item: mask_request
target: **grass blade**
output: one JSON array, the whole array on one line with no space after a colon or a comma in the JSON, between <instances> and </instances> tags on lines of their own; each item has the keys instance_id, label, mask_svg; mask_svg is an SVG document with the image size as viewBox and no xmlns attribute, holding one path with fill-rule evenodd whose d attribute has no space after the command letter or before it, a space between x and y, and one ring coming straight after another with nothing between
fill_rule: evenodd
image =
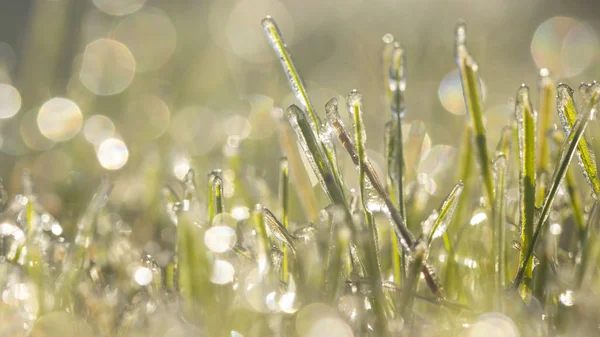
<instances>
[{"instance_id":1,"label":"grass blade","mask_svg":"<svg viewBox=\"0 0 600 337\"><path fill-rule=\"evenodd\" d=\"M482 97L479 78L477 73L478 67L476 63L469 54L466 45L466 27L464 22L458 22L456 29L456 61L460 75L469 124L472 128L476 154L484 186L484 192L486 199L488 205L492 205L494 199L493 182L490 159L487 148L486 131L483 123L482 106Z\"/></svg>"},{"instance_id":2,"label":"grass blade","mask_svg":"<svg viewBox=\"0 0 600 337\"><path fill-rule=\"evenodd\" d=\"M272 48L275 52L279 60L290 85L292 92L308 114L310 118L310 125L316 135L319 135L320 122L313 105L310 100L308 93L301 77L300 76L284 41L281 33L274 19L267 15L261 22L263 29Z\"/></svg>"},{"instance_id":3,"label":"grass blade","mask_svg":"<svg viewBox=\"0 0 600 337\"><path fill-rule=\"evenodd\" d=\"M281 211L281 219L283 228L287 231L289 231L289 218L288 220L289 212L289 166L287 158L283 157L280 161L279 172L280 172L279 181L279 199ZM289 282L290 264L289 253L286 244L281 246L283 257L281 271L281 280L285 283Z\"/></svg>"},{"instance_id":4,"label":"grass blade","mask_svg":"<svg viewBox=\"0 0 600 337\"><path fill-rule=\"evenodd\" d=\"M391 158L388 169L391 184L390 191L393 191L392 199L397 206L401 217L407 219L405 196L405 192L403 183L405 174L405 170L402 129L402 120L406 114L406 108L404 94L406 86L406 60L404 50L399 43L394 43L391 48L389 62L385 62L386 55L384 55L383 69L388 71L386 91L392 119L391 123L392 135L390 142L394 145L390 147L392 152L389 158ZM394 275L396 282L400 282L404 274L404 254L397 254L399 244L397 236L392 236L394 250L392 258L394 269Z\"/></svg>"},{"instance_id":5,"label":"grass blade","mask_svg":"<svg viewBox=\"0 0 600 337\"><path fill-rule=\"evenodd\" d=\"M515 112L518 128L519 158L519 222L521 230L521 252L519 261L522 265L526 258L526 252L531 244L534 227L535 199L535 115L529 97L529 88L522 84L517 93ZM533 264L531 260L525 266L525 277L529 279L532 277Z\"/></svg>"},{"instance_id":6,"label":"grass blade","mask_svg":"<svg viewBox=\"0 0 600 337\"><path fill-rule=\"evenodd\" d=\"M374 169L369 161L359 161L356 148L349 136L339 115L337 108L337 101L334 97L326 105L326 116L328 124L333 127L338 137L338 139L350 156L353 162L357 166L364 166L365 174L370 181L374 189L386 205L383 209L386 216L390 221L402 248L409 257L414 244L414 238L407 228L403 218L400 215L395 206L386 194L383 186L377 176ZM440 298L444 297L442 288L439 283L432 268L424 262L423 273L428 286L433 293Z\"/></svg>"},{"instance_id":7,"label":"grass blade","mask_svg":"<svg viewBox=\"0 0 600 337\"><path fill-rule=\"evenodd\" d=\"M498 299L499 308L502 308L500 301L501 291L505 288L508 275L506 234L505 221L506 212L505 208L506 200L506 190L509 162L508 157L511 153L511 149L513 133L510 126L506 126L502 131L502 135L497 147L497 155L493 164L496 180L496 184L495 188L496 194L494 209L492 248L494 257L496 294Z\"/></svg>"},{"instance_id":8,"label":"grass blade","mask_svg":"<svg viewBox=\"0 0 600 337\"><path fill-rule=\"evenodd\" d=\"M538 116L538 131L537 138L539 145L537 168L538 173L547 171L549 160L549 151L548 132L551 126L551 113L554 109L556 93L556 88L554 82L551 78L548 69L540 69L539 91L540 89L540 102Z\"/></svg>"},{"instance_id":9,"label":"grass blade","mask_svg":"<svg viewBox=\"0 0 600 337\"><path fill-rule=\"evenodd\" d=\"M366 245L368 274L372 280L375 301L374 305L377 318L377 327L376 331L377 335L389 335L389 330L387 326L386 313L386 298L383 292L381 274L381 268L378 255L378 237L373 215L370 209L370 204L373 198L378 196L371 183L370 179L367 179L364 165L359 165L359 178L360 194L366 223L371 235L369 241ZM367 162L366 147L366 133L363 122L362 99L362 95L354 89L347 97L348 110L352 115L356 140L357 154L360 162Z\"/></svg>"},{"instance_id":10,"label":"grass blade","mask_svg":"<svg viewBox=\"0 0 600 337\"><path fill-rule=\"evenodd\" d=\"M271 233L275 238L286 246L290 248L293 254L295 254L296 250L293 236L289 233L287 229L275 216L267 207L263 207L264 216L267 224Z\"/></svg>"},{"instance_id":11,"label":"grass blade","mask_svg":"<svg viewBox=\"0 0 600 337\"><path fill-rule=\"evenodd\" d=\"M590 142L585 138L587 138L584 134L584 140L579 143L577 149L578 162L583 171L584 175L596 198L600 197L600 182L596 165L595 158ZM558 100L558 111L560 120L565 134L569 134L577 118L577 110L573 98L573 89L567 85L562 83L557 86ZM591 101L588 104L594 105L596 103ZM594 98L590 97L589 99L591 100Z\"/></svg>"},{"instance_id":12,"label":"grass blade","mask_svg":"<svg viewBox=\"0 0 600 337\"><path fill-rule=\"evenodd\" d=\"M538 219L536 228L530 244L527 249L523 259L520 263L519 269L513 283L516 287L522 282L525 270L533 254L534 247L541 232L541 230L549 215L552 204L568 169L570 163L576 151L578 145L590 120L594 118L596 111L596 107L590 102L583 113L579 115L568 136L564 142L561 151L561 157L555 167L553 175L542 207ZM600 96L600 89L596 89L593 94L596 98Z\"/></svg>"},{"instance_id":13,"label":"grass blade","mask_svg":"<svg viewBox=\"0 0 600 337\"><path fill-rule=\"evenodd\" d=\"M296 134L302 148L305 153L308 160L324 191L333 203L339 205L346 205L346 200L342 188L334 177L332 169L321 145L315 136L308 120L300 108L295 105L291 105L287 110L288 118L290 123Z\"/></svg>"},{"instance_id":14,"label":"grass blade","mask_svg":"<svg viewBox=\"0 0 600 337\"><path fill-rule=\"evenodd\" d=\"M444 201L439 209L439 214L436 218L431 228L424 228L423 232L427 237L427 247L429 248L433 239L442 236L445 232L451 220L461 195L463 191L464 185L462 181L459 181L453 188Z\"/></svg>"}]
</instances>

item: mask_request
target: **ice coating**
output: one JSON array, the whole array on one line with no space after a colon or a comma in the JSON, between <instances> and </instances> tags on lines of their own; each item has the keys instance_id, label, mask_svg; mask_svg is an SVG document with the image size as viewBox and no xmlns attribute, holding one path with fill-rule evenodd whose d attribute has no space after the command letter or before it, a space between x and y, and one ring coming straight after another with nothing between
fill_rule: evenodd
<instances>
[{"instance_id":1,"label":"ice coating","mask_svg":"<svg viewBox=\"0 0 600 337\"><path fill-rule=\"evenodd\" d=\"M293 93L296 98L307 112L309 116L309 122L314 133L318 136L319 132L320 121L318 117L308 95L305 85L296 68L291 55L288 50L281 33L274 19L267 15L262 21L262 26L269 43L276 54L280 62Z\"/></svg>"},{"instance_id":2,"label":"ice coating","mask_svg":"<svg viewBox=\"0 0 600 337\"><path fill-rule=\"evenodd\" d=\"M311 150L317 151L322 153L322 150L318 148L314 149L311 149L305 136L305 132L310 130L304 130L299 123L303 122L308 123L300 108L292 104L287 110L288 119L292 128L295 132L299 142L313 171L318 179L321 186L330 199L332 197L329 194L325 178L321 172L320 167L313 155ZM321 163L322 168L326 170L329 169L326 163Z\"/></svg>"},{"instance_id":3,"label":"ice coating","mask_svg":"<svg viewBox=\"0 0 600 337\"><path fill-rule=\"evenodd\" d=\"M578 143L577 150L578 163L581 168L587 182L593 190L596 200L600 195L600 182L596 165L595 156L591 143L584 133L583 140ZM557 109L562 127L565 134L569 134L577 118L578 113L576 107L573 97L574 90L567 85L562 83L557 86ZM586 94L582 103L584 111L589 109L592 114L597 110L592 100L596 100L600 91L596 84L589 85L581 84L587 88L585 90Z\"/></svg>"},{"instance_id":4,"label":"ice coating","mask_svg":"<svg viewBox=\"0 0 600 337\"><path fill-rule=\"evenodd\" d=\"M391 95L390 107L392 115L392 118L404 118L406 114L406 109L404 96L404 92L406 88L406 56L403 47L398 43L394 43L393 49L391 55L391 61L389 67L389 75L388 82Z\"/></svg>"},{"instance_id":5,"label":"ice coating","mask_svg":"<svg viewBox=\"0 0 600 337\"><path fill-rule=\"evenodd\" d=\"M293 237L283 225L278 221L273 213L267 208L263 206L263 211L265 216L266 222L271 233L275 238L289 247L295 255L296 250Z\"/></svg>"},{"instance_id":6,"label":"ice coating","mask_svg":"<svg viewBox=\"0 0 600 337\"><path fill-rule=\"evenodd\" d=\"M431 240L442 236L445 232L449 225L453 215L458 203L460 196L463 191L464 185L462 181L458 182L452 190L442 204L440 208L439 216L436 220L436 223L431 234Z\"/></svg>"}]
</instances>

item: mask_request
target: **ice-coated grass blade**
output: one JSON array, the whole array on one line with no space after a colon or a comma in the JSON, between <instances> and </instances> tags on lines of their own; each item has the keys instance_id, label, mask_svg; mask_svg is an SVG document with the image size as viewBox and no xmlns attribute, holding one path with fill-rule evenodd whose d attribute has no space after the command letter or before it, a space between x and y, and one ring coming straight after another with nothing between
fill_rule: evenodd
<instances>
[{"instance_id":1,"label":"ice-coated grass blade","mask_svg":"<svg viewBox=\"0 0 600 337\"><path fill-rule=\"evenodd\" d=\"M390 89L389 80L389 72L392 55L392 53L394 46L394 35L387 33L382 38L383 45L381 53L382 58L381 59L383 78L384 88L386 103L389 107L392 97L392 93Z\"/></svg>"},{"instance_id":2,"label":"ice-coated grass blade","mask_svg":"<svg viewBox=\"0 0 600 337\"><path fill-rule=\"evenodd\" d=\"M549 149L548 134L551 124L551 114L554 109L556 93L556 88L554 82L550 76L549 70L545 68L540 70L539 90L540 94L540 101L538 115L537 132L537 139L539 143L538 150L539 148L538 156L537 169L538 173L544 172L548 170L550 150Z\"/></svg>"},{"instance_id":3,"label":"ice-coated grass blade","mask_svg":"<svg viewBox=\"0 0 600 337\"><path fill-rule=\"evenodd\" d=\"M406 86L406 62L405 53L400 44L394 42L390 61L388 83L391 94L390 109L394 131L393 141L394 145L393 148L394 168L391 175L397 199L397 206L401 216L406 220L406 215L405 202L404 198L405 194L403 183L404 173L404 158L402 128L402 120L406 114L406 108L404 94Z\"/></svg>"},{"instance_id":4,"label":"ice-coated grass blade","mask_svg":"<svg viewBox=\"0 0 600 337\"><path fill-rule=\"evenodd\" d=\"M546 221L549 215L552 204L568 169L570 163L576 151L578 145L590 120L594 118L596 111L596 107L589 103L583 113L579 115L568 136L565 140L562 146L560 159L557 163L542 207L537 221L537 225L530 244L525 252L524 259L520 262L519 269L514 280L514 286L518 286L523 280L527 266L532 257L534 248L542 229L543 225ZM596 90L593 95L598 95L600 90Z\"/></svg>"},{"instance_id":5,"label":"ice-coated grass blade","mask_svg":"<svg viewBox=\"0 0 600 337\"><path fill-rule=\"evenodd\" d=\"M289 166L287 156L280 159L279 173L279 201L281 213L281 221L283 228L289 232ZM290 264L289 253L286 244L281 246L283 257L281 271L281 280L285 283L289 282Z\"/></svg>"},{"instance_id":6,"label":"ice-coated grass blade","mask_svg":"<svg viewBox=\"0 0 600 337\"><path fill-rule=\"evenodd\" d=\"M364 162L360 161L354 144L350 138L338 113L337 106L337 100L334 98L326 104L327 122L332 126L336 133L339 141L349 154L353 162L357 166L361 165L364 166L365 174L370 181L372 186L383 201L385 205L384 212L390 221L402 248L409 257L414 243L414 238L407 228L403 218L400 215L390 198L386 195L385 190L368 159ZM440 298L443 297L443 291L432 268L425 263L422 271L428 286L433 293Z\"/></svg>"},{"instance_id":7,"label":"ice-coated grass blade","mask_svg":"<svg viewBox=\"0 0 600 337\"><path fill-rule=\"evenodd\" d=\"M312 168L320 183L322 188L332 203L339 205L346 205L346 200L342 188L339 184L337 179L335 179L332 168L324 152L323 148L313 132L311 127L305 115L300 108L295 105L291 105L287 110L288 118L291 125L294 130L302 148Z\"/></svg>"},{"instance_id":8,"label":"ice-coated grass blade","mask_svg":"<svg viewBox=\"0 0 600 337\"><path fill-rule=\"evenodd\" d=\"M406 285L404 286L401 301L401 307L400 312L405 321L410 322L412 319L412 310L414 299L417 289L419 278L423 264L426 259L427 249L424 242L420 242L415 248L415 252L409 268ZM413 324L407 324L410 326Z\"/></svg>"},{"instance_id":9,"label":"ice-coated grass blade","mask_svg":"<svg viewBox=\"0 0 600 337\"><path fill-rule=\"evenodd\" d=\"M261 22L264 31L269 43L277 56L279 60L290 85L292 91L295 96L309 115L311 127L316 135L319 135L320 122L315 110L311 102L307 91L302 79L299 74L285 43L282 35L274 19L267 15Z\"/></svg>"},{"instance_id":10,"label":"ice-coated grass blade","mask_svg":"<svg viewBox=\"0 0 600 337\"><path fill-rule=\"evenodd\" d=\"M384 70L387 70L386 83L387 81L386 91L391 114L390 152L388 163L388 171L390 182L390 196L395 205L397 205L400 215L403 219L407 219L404 184L405 168L404 158L402 128L402 120L406 113L406 108L404 94L406 86L406 59L404 50L399 43L393 43L390 48L384 49L383 64ZM394 250L392 253L392 263L394 267L394 277L397 283L404 277L405 267L403 261L405 260L404 253L400 254L395 253L400 251L398 239L396 236L392 236ZM386 62L386 57L389 57L389 62Z\"/></svg>"},{"instance_id":11,"label":"ice-coated grass blade","mask_svg":"<svg viewBox=\"0 0 600 337\"><path fill-rule=\"evenodd\" d=\"M584 134L584 140L579 142L577 149L577 155L579 164L583 171L584 175L594 194L597 200L600 196L600 180L597 169L593 149L589 142ZM557 86L558 99L557 104L559 117L565 134L569 134L577 118L577 111L573 97L573 90L567 85L562 83ZM590 102L586 103L593 105L598 98L591 95L589 98Z\"/></svg>"},{"instance_id":12,"label":"ice-coated grass blade","mask_svg":"<svg viewBox=\"0 0 600 337\"><path fill-rule=\"evenodd\" d=\"M511 152L512 138L512 130L510 126L505 126L502 131L501 138L497 146L497 154L493 163L493 167L495 174L495 194L494 213L492 237L492 248L494 259L496 302L498 309L502 309L501 294L506 285L506 281L508 276L507 252L505 220L506 214L506 191L509 161L508 158Z\"/></svg>"},{"instance_id":13,"label":"ice-coated grass blade","mask_svg":"<svg viewBox=\"0 0 600 337\"><path fill-rule=\"evenodd\" d=\"M304 168L300 154L297 149L295 136L288 123L284 118L278 118L279 139L283 152L286 154L291 171L292 178L295 183L294 185L296 192L297 192L303 209L307 215L308 219L313 220L317 217L317 211L316 198L310 181Z\"/></svg>"},{"instance_id":14,"label":"ice-coated grass blade","mask_svg":"<svg viewBox=\"0 0 600 337\"><path fill-rule=\"evenodd\" d=\"M490 159L487 147L486 131L483 123L482 102L482 97L479 79L477 72L478 68L477 64L469 54L466 45L466 26L464 22L460 21L457 25L455 34L456 44L455 57L460 76L469 123L472 129L472 134L484 188L484 192L488 205L492 205L494 200L493 181Z\"/></svg>"},{"instance_id":15,"label":"ice-coated grass blade","mask_svg":"<svg viewBox=\"0 0 600 337\"><path fill-rule=\"evenodd\" d=\"M101 182L95 193L77 223L77 230L73 246L70 247L60 276L57 285L58 292L61 296L67 294L75 281L78 272L83 266L88 253L89 244L92 242L95 228L96 217L100 209L106 205L113 186L109 181L107 177L103 177ZM69 308L73 304L70 297L66 296L63 305Z\"/></svg>"},{"instance_id":16,"label":"ice-coated grass blade","mask_svg":"<svg viewBox=\"0 0 600 337\"><path fill-rule=\"evenodd\" d=\"M220 170L212 170L208 175L208 189L206 194L207 198L207 223L210 225L217 213L215 207L216 203L215 196L215 180L220 178ZM193 174L194 171L188 172L185 180L188 180L194 177L187 177L191 174Z\"/></svg>"},{"instance_id":17,"label":"ice-coated grass blade","mask_svg":"<svg viewBox=\"0 0 600 337\"><path fill-rule=\"evenodd\" d=\"M528 87L523 85L518 89L516 100L515 113L518 129L519 157L519 223L521 230L521 249L519 261L522 265L526 258L526 252L531 244L534 227L535 201L535 181L536 177L535 170L535 115L530 100ZM531 260L526 264L525 273L525 277L531 279L533 265Z\"/></svg>"},{"instance_id":18,"label":"ice-coated grass blade","mask_svg":"<svg viewBox=\"0 0 600 337\"><path fill-rule=\"evenodd\" d=\"M569 167L566 174L565 179L565 184L566 190L569 196L570 203L571 209L575 223L578 229L579 235L580 244L582 244L585 237L586 226L584 219L583 202L576 183L573 167ZM565 138L563 134L559 132L554 132L552 136L553 140L558 147L563 143Z\"/></svg>"},{"instance_id":19,"label":"ice-coated grass blade","mask_svg":"<svg viewBox=\"0 0 600 337\"><path fill-rule=\"evenodd\" d=\"M289 247L294 255L296 253L296 249L293 236L289 233L287 229L275 216L267 207L263 207L264 216L267 224L272 235L280 242Z\"/></svg>"},{"instance_id":20,"label":"ice-coated grass blade","mask_svg":"<svg viewBox=\"0 0 600 337\"><path fill-rule=\"evenodd\" d=\"M582 243L581 248L581 260L576 272L576 284L581 288L583 284L588 268L593 267L593 263L590 266L590 262L597 253L593 253L594 242L597 246L597 237L596 228L598 220L598 201L595 200L589 214L587 223L585 226L585 239Z\"/></svg>"},{"instance_id":21,"label":"ice-coated grass blade","mask_svg":"<svg viewBox=\"0 0 600 337\"><path fill-rule=\"evenodd\" d=\"M344 213L339 207L334 207L327 210L331 217L330 239L329 241L327 265L326 280L326 285L327 303L335 304L342 292L343 280L349 277L352 270L350 254L350 246L351 232L346 225Z\"/></svg>"},{"instance_id":22,"label":"ice-coated grass blade","mask_svg":"<svg viewBox=\"0 0 600 337\"><path fill-rule=\"evenodd\" d=\"M223 181L221 177L219 176L215 176L213 180L212 191L214 203L214 210L216 215L223 213L225 210L224 204L223 185Z\"/></svg>"},{"instance_id":23,"label":"ice-coated grass blade","mask_svg":"<svg viewBox=\"0 0 600 337\"><path fill-rule=\"evenodd\" d=\"M429 248L434 238L442 236L445 232L451 220L463 190L465 184L460 180L453 188L444 201L439 209L438 215L433 223L432 228L424 228L423 231L426 236L426 240L427 248Z\"/></svg>"},{"instance_id":24,"label":"ice-coated grass blade","mask_svg":"<svg viewBox=\"0 0 600 337\"><path fill-rule=\"evenodd\" d=\"M254 208L252 215L252 223L256 232L257 240L257 253L259 273L263 275L271 268L271 264L269 244L269 240L266 228L265 222L265 218L264 209L261 205L257 204Z\"/></svg>"},{"instance_id":25,"label":"ice-coated grass blade","mask_svg":"<svg viewBox=\"0 0 600 337\"><path fill-rule=\"evenodd\" d=\"M393 120L386 123L385 134L384 138L386 159L388 176L387 179L387 188L389 197L394 204L398 205L397 193L395 189L396 184L394 184L395 180L393 176L396 168L395 163L394 136L395 124ZM393 281L400 285L405 276L405 270L404 261L405 259L404 252L396 235L391 236L392 249L390 258L392 267L392 273L394 280Z\"/></svg>"},{"instance_id":26,"label":"ice-coated grass blade","mask_svg":"<svg viewBox=\"0 0 600 337\"><path fill-rule=\"evenodd\" d=\"M372 212L370 210L369 204L374 193L372 185L368 179L363 165L359 165L359 178L360 194L366 223L370 234L370 238L366 245L366 253L368 262L367 267L369 276L372 280L375 301L374 307L377 318L376 322L378 335L389 335L389 331L386 318L387 304L385 296L382 289L381 268L378 255L378 236ZM360 162L367 162L366 147L366 133L363 122L362 99L362 95L354 89L347 97L348 110L353 118L355 139L358 157Z\"/></svg>"},{"instance_id":27,"label":"ice-coated grass blade","mask_svg":"<svg viewBox=\"0 0 600 337\"><path fill-rule=\"evenodd\" d=\"M448 258L444 278L444 284L451 299L455 296L457 287L455 274L456 268L456 263L454 259L454 251L449 233L454 233L465 221L465 215L469 206L469 200L472 182L471 176L472 174L472 168L474 165L473 144L471 139L472 135L472 131L470 126L466 124L464 130L463 139L461 145L461 150L459 162L458 176L459 180L463 182L463 190L467 193L462 193L458 200L454 216L447 230L443 235L444 247L448 254Z\"/></svg>"}]
</instances>

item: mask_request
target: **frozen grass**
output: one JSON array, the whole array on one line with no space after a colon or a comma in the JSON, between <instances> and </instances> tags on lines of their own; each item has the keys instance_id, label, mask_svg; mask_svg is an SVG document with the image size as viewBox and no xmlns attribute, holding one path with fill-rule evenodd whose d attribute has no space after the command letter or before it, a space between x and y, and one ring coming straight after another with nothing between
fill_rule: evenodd
<instances>
[{"instance_id":1,"label":"frozen grass","mask_svg":"<svg viewBox=\"0 0 600 337\"><path fill-rule=\"evenodd\" d=\"M104 180L77 222L74 242L66 242L50 234L54 220L37 205L31 179L24 173L23 191L3 210L0 241L0 336L343 336L596 336L600 332L598 258L600 247L596 199L600 194L600 185L591 136L585 128L595 120L600 93L600 84L581 85L582 107L578 113L572 90L565 84L555 85L546 69L541 72L539 109L537 116L526 85L517 89L514 123L502 127L500 142L491 152L485 129L477 64L466 48L466 25L459 23L456 30L456 62L461 78L467 112L456 182L439 208L423 215L423 188L407 166L416 161L413 149L403 139L402 126L409 113L405 106L406 60L403 48L389 35L385 35L382 56L385 96L390 116L385 135L387 174L379 178L368 156L364 116L371 107L355 89L345 99L352 125L344 126L335 97L329 101L320 116L273 18L265 18L261 24L300 105L289 105L278 129L284 155L279 162L279 192L271 205L252 205L241 180L235 180L236 192L244 191L235 205L229 205L224 190L223 171L210 171L205 187L198 187L193 169L179 182L167 183L162 191L161 214L176 231L176 243L167 258L145 254L117 231L117 224L110 221L106 231L106 201L111 191L110 181ZM305 176L295 141L299 145L327 200L319 200ZM358 191L350 189L339 165L347 154L358 173ZM553 131L549 121L555 97L563 131ZM295 223L292 215L301 211L313 222L303 227ZM581 170L569 168L576 153ZM511 143L516 133L519 146ZM517 198L508 191L518 189Z\"/></svg>"}]
</instances>

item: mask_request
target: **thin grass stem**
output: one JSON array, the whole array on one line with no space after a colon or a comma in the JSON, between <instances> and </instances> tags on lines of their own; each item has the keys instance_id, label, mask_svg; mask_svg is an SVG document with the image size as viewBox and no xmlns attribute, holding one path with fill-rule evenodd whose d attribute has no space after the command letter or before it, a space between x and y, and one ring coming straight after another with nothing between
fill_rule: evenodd
<instances>
[{"instance_id":1,"label":"thin grass stem","mask_svg":"<svg viewBox=\"0 0 600 337\"><path fill-rule=\"evenodd\" d=\"M466 45L466 26L462 21L457 24L456 31L456 61L461 79L462 86L469 124L471 126L474 144L484 188L484 193L488 205L492 205L494 200L493 179L489 154L488 155L486 132L483 122L482 106L482 97L479 78L477 73L478 67L476 63L469 54Z\"/></svg>"},{"instance_id":2,"label":"thin grass stem","mask_svg":"<svg viewBox=\"0 0 600 337\"><path fill-rule=\"evenodd\" d=\"M515 112L518 127L519 151L519 223L521 230L521 244L520 263L526 260L526 253L531 244L534 228L535 200L535 183L536 179L535 168L535 115L530 100L528 87L522 85L517 92ZM531 280L533 267L532 261L529 261L525 266L525 277Z\"/></svg>"}]
</instances>

